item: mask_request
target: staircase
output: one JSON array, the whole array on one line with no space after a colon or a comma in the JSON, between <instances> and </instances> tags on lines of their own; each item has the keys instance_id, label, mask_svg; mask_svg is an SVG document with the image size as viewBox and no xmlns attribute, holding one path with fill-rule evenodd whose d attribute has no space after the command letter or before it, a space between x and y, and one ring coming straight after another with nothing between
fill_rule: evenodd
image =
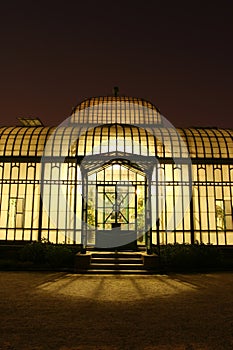
<instances>
[{"instance_id":1,"label":"staircase","mask_svg":"<svg viewBox=\"0 0 233 350\"><path fill-rule=\"evenodd\" d=\"M85 269L82 270L78 269L77 272L92 274L151 274L153 270L148 270L144 268L142 254L134 252L91 252L89 259L89 266Z\"/></svg>"}]
</instances>

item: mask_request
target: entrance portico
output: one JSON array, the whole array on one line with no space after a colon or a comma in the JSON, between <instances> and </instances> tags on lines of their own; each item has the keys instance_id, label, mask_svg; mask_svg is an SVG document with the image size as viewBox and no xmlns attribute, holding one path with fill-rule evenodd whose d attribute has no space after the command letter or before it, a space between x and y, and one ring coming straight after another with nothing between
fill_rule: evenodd
<instances>
[{"instance_id":1,"label":"entrance portico","mask_svg":"<svg viewBox=\"0 0 233 350\"><path fill-rule=\"evenodd\" d=\"M151 242L148 238L148 230L151 220L148 210L150 205L148 197L148 175L137 165L132 163L128 160L121 158L114 158L109 162L105 163L101 166L85 167L89 160L84 160L82 165L83 189L83 213L82 242L84 249L93 248L101 249L136 250L140 247L145 249L148 241ZM146 248L151 249L151 244Z\"/></svg>"}]
</instances>

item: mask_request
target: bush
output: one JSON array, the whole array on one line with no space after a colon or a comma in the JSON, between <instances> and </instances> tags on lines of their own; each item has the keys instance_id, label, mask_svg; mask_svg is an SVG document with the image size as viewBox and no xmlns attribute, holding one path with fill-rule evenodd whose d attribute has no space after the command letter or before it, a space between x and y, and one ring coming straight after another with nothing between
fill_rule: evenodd
<instances>
[{"instance_id":1,"label":"bush","mask_svg":"<svg viewBox=\"0 0 233 350\"><path fill-rule=\"evenodd\" d=\"M77 251L65 245L56 245L45 241L40 242L33 242L26 245L22 248L19 255L19 259L22 261L28 261L32 262L37 265L44 265L54 267L62 267L72 266L74 262L74 256Z\"/></svg>"},{"instance_id":2,"label":"bush","mask_svg":"<svg viewBox=\"0 0 233 350\"><path fill-rule=\"evenodd\" d=\"M45 259L48 264L53 267L71 266L74 262L74 254L71 249L70 249L66 246L47 244L46 246L45 255Z\"/></svg>"},{"instance_id":3,"label":"bush","mask_svg":"<svg viewBox=\"0 0 233 350\"><path fill-rule=\"evenodd\" d=\"M222 259L221 253L218 247L212 245L198 244L179 244L169 244L165 246L160 246L160 259L162 266L169 270L196 270L206 268L214 267L218 267L221 265ZM157 248L155 248L155 252L159 253L158 252Z\"/></svg>"},{"instance_id":4,"label":"bush","mask_svg":"<svg viewBox=\"0 0 233 350\"><path fill-rule=\"evenodd\" d=\"M26 244L21 250L19 254L19 259L22 261L30 261L36 264L39 264L45 262L45 255L46 243L42 242L31 242L33 243Z\"/></svg>"}]
</instances>

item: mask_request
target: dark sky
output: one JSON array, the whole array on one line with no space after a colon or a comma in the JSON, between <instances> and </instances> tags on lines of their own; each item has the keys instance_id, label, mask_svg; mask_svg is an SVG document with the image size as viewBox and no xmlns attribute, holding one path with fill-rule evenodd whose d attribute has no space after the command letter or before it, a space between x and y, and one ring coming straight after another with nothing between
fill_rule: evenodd
<instances>
[{"instance_id":1,"label":"dark sky","mask_svg":"<svg viewBox=\"0 0 233 350\"><path fill-rule=\"evenodd\" d=\"M57 125L70 115L71 109L84 98L94 96L111 95L113 86L119 86L121 94L148 99L157 106L165 117L176 126L213 126L233 128L233 0L206 1L191 0L115 1L26 1L6 0L0 4L0 37L1 43L0 66L0 125L15 125L18 117L38 117L47 125Z\"/></svg>"}]
</instances>

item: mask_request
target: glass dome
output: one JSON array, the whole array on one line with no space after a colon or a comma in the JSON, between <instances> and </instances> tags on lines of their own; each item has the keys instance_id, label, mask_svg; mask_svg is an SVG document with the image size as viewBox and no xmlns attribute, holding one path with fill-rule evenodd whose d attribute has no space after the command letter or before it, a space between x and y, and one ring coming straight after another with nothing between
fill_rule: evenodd
<instances>
[{"instance_id":1,"label":"glass dome","mask_svg":"<svg viewBox=\"0 0 233 350\"><path fill-rule=\"evenodd\" d=\"M136 125L141 124L151 125L151 124L155 125L161 124L161 116L159 110L151 103L145 100L140 98L126 97L125 96L117 97L108 96L106 97L95 97L85 100L79 104L74 108L72 113L70 122L78 124L78 125L83 124L111 124L115 123Z\"/></svg>"}]
</instances>

